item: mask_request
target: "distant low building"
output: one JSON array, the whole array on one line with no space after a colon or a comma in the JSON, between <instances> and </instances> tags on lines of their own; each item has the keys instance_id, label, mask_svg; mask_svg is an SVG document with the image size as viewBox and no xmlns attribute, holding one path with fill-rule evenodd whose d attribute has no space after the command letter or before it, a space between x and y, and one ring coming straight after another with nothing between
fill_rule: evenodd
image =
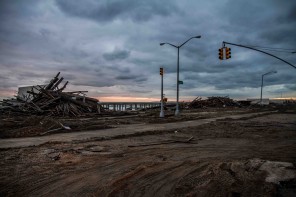
<instances>
[{"instance_id":1,"label":"distant low building","mask_svg":"<svg viewBox=\"0 0 296 197\"><path fill-rule=\"evenodd\" d=\"M41 88L40 87L44 88L47 85L39 85L35 86L30 86L20 87L18 88L18 92L17 97L22 100L32 100L33 98L29 97L33 94L29 94L28 91L34 92L35 93L39 93L39 91L37 91Z\"/></svg>"},{"instance_id":2,"label":"distant low building","mask_svg":"<svg viewBox=\"0 0 296 197\"><path fill-rule=\"evenodd\" d=\"M283 102L286 100L276 99L272 99L270 102L270 103L277 104L281 105L285 103Z\"/></svg>"},{"instance_id":3,"label":"distant low building","mask_svg":"<svg viewBox=\"0 0 296 197\"><path fill-rule=\"evenodd\" d=\"M255 98L250 98L252 99L247 99L247 101L251 101L252 106L254 104L260 104L260 97L259 99ZM263 98L262 101L262 105L269 105L270 103L270 99L268 98Z\"/></svg>"}]
</instances>

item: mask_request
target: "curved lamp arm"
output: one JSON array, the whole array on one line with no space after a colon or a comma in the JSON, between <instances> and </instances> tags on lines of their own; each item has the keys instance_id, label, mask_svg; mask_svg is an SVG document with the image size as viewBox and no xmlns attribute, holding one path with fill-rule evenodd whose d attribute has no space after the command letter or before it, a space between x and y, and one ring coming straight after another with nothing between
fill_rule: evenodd
<instances>
[{"instance_id":1,"label":"curved lamp arm","mask_svg":"<svg viewBox=\"0 0 296 197\"><path fill-rule=\"evenodd\" d=\"M180 48L184 45L189 41L194 38L201 38L200 34L199 36L194 36L190 38L180 45L178 46L175 45L170 43L160 43L161 46L167 44L172 46L176 48Z\"/></svg>"},{"instance_id":2,"label":"curved lamp arm","mask_svg":"<svg viewBox=\"0 0 296 197\"><path fill-rule=\"evenodd\" d=\"M187 40L182 44L178 47L180 48L189 41L194 38L201 38L201 36L195 36L193 37L192 37Z\"/></svg>"},{"instance_id":3,"label":"curved lamp arm","mask_svg":"<svg viewBox=\"0 0 296 197\"><path fill-rule=\"evenodd\" d=\"M172 46L176 48L180 48L179 47L169 43L160 43L161 46L167 44Z\"/></svg>"}]
</instances>

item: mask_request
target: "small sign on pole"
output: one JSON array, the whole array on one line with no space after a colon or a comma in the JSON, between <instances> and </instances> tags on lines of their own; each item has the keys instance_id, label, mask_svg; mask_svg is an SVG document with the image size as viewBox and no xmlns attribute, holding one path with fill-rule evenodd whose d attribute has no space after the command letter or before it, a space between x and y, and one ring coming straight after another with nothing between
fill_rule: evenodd
<instances>
[{"instance_id":1,"label":"small sign on pole","mask_svg":"<svg viewBox=\"0 0 296 197\"><path fill-rule=\"evenodd\" d=\"M179 81L179 84L183 84L183 81Z\"/></svg>"}]
</instances>

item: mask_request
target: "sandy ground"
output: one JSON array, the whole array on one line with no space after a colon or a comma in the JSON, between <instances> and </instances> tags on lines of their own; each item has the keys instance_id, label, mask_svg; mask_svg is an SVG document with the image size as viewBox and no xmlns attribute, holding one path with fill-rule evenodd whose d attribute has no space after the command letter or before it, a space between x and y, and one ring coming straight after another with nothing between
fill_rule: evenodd
<instances>
[{"instance_id":1,"label":"sandy ground","mask_svg":"<svg viewBox=\"0 0 296 197\"><path fill-rule=\"evenodd\" d=\"M166 130L162 132L147 132L142 135L128 136L120 136L109 139L99 139L65 142L50 142L34 147L0 149L0 196L7 196L296 196L296 175L295 171L296 159L296 110L290 110L285 113L281 112L239 119L223 119L193 127L184 127ZM183 125L183 119L178 123Z\"/></svg>"},{"instance_id":2,"label":"sandy ground","mask_svg":"<svg viewBox=\"0 0 296 197\"><path fill-rule=\"evenodd\" d=\"M168 122L156 123L144 123L146 122L138 123L134 122L133 124L126 124L108 123L108 129L85 130L77 132L70 130L61 130L62 133L47 133L47 135L38 135L31 137L20 137L16 138L0 139L0 148L15 148L20 147L37 146L49 142L64 142L92 140L92 139L101 140L108 139L123 138L133 136L145 135L150 134L156 134L170 132L173 130L191 127L195 127L201 125L213 122L218 120L231 119L243 119L251 117L260 116L277 112L278 111L267 111L263 112L257 112L240 114L230 115L226 114L210 118L194 119L184 121L180 122L181 121L171 122L170 119L163 119ZM193 113L190 117L193 117L197 114ZM25 128L23 134L26 134L27 130ZM126 119L126 116L122 117L119 119ZM116 122L119 120L117 118ZM159 118L154 120L161 119Z\"/></svg>"}]
</instances>

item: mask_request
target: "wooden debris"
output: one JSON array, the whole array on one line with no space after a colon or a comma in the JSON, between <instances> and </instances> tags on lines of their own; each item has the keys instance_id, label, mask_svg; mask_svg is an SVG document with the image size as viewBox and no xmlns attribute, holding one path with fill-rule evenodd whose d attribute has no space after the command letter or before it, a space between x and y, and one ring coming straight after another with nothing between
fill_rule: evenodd
<instances>
[{"instance_id":1,"label":"wooden debris","mask_svg":"<svg viewBox=\"0 0 296 197\"><path fill-rule=\"evenodd\" d=\"M17 98L3 100L0 104L2 104L2 111L17 112L31 114L36 114L60 116L79 116L84 115L90 113L99 113L102 108L98 105L99 100L92 98L88 97L84 94L88 91L63 92L69 82L67 81L60 89L59 86L62 82L64 78L63 77L59 78L60 72L45 86L34 86L34 90L27 91L28 95L25 99Z\"/></svg>"},{"instance_id":2,"label":"wooden debris","mask_svg":"<svg viewBox=\"0 0 296 197\"><path fill-rule=\"evenodd\" d=\"M195 98L189 105L189 108L196 108L213 107L219 107L236 106L240 106L240 104L232 99L231 99L228 97L218 97L212 96L214 97L209 97L206 99L205 100L200 97Z\"/></svg>"}]
</instances>

